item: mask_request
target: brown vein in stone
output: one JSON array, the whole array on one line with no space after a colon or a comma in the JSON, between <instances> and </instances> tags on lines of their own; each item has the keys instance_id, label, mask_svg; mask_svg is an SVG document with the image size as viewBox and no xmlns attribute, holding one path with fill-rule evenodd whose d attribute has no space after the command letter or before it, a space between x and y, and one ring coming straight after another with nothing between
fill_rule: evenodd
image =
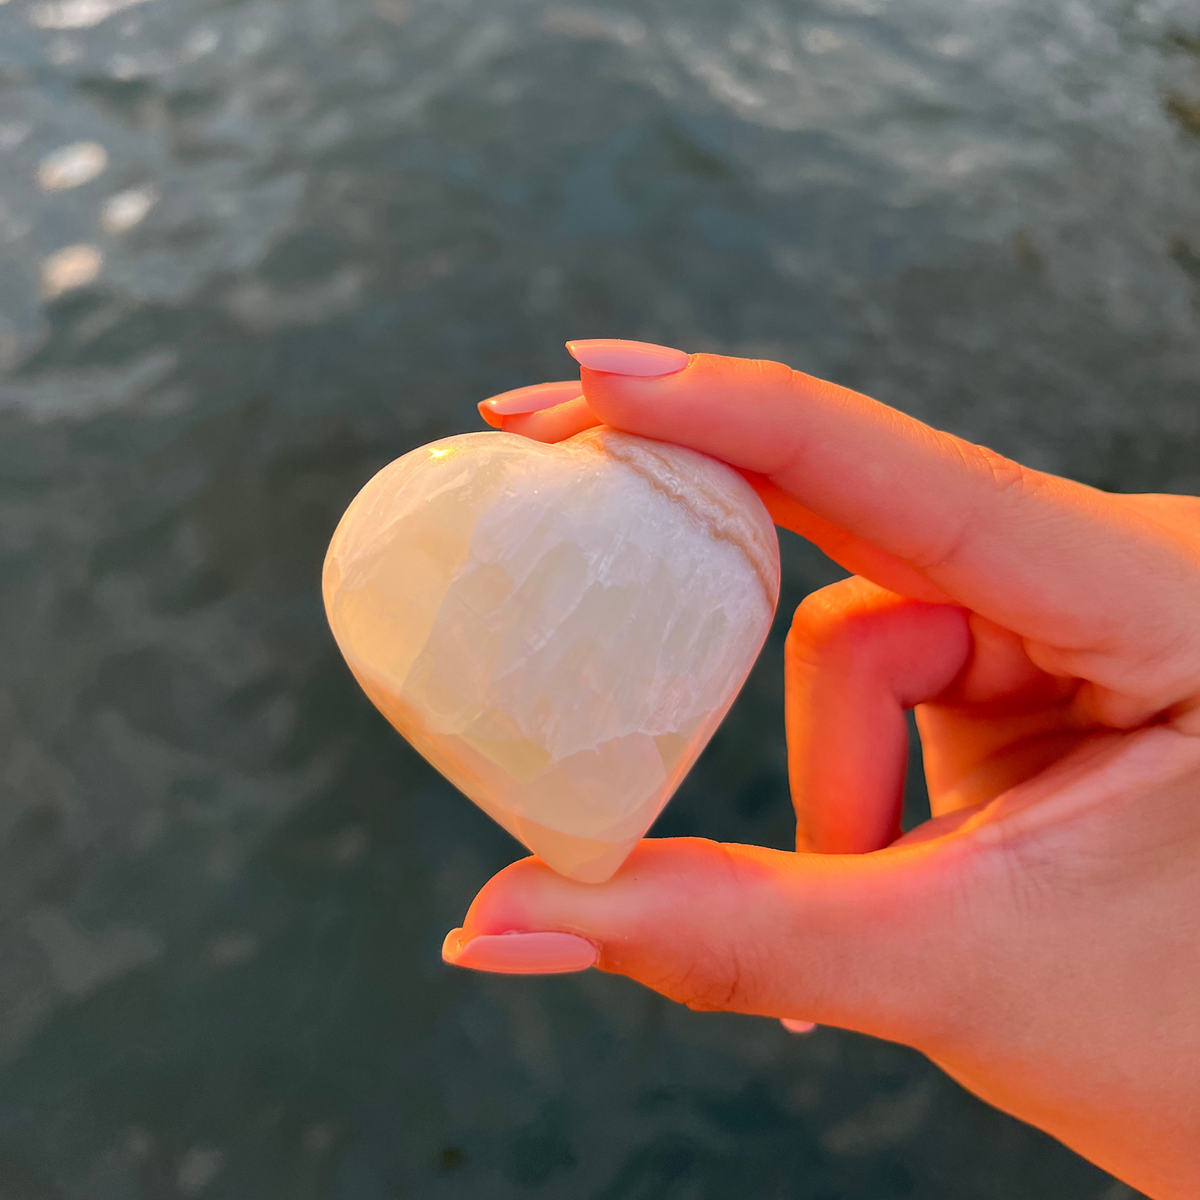
<instances>
[{"instance_id":1,"label":"brown vein in stone","mask_svg":"<svg viewBox=\"0 0 1200 1200\"><path fill-rule=\"evenodd\" d=\"M674 503L681 505L714 539L730 542L739 548L759 578L769 608L774 609L778 599L779 575L777 541L769 518L756 522L724 475L732 469L704 455L688 449L627 434L605 427L594 428L575 436L570 443L608 453L613 458L627 466Z\"/></svg>"}]
</instances>

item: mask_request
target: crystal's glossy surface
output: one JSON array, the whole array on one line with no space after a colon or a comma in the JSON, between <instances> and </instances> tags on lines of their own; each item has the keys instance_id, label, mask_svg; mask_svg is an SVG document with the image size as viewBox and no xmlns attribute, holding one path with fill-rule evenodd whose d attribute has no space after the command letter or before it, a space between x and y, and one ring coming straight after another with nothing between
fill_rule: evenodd
<instances>
[{"instance_id":1,"label":"crystal's glossy surface","mask_svg":"<svg viewBox=\"0 0 1200 1200\"><path fill-rule=\"evenodd\" d=\"M693 451L600 428L552 446L497 432L459 435L413 450L378 473L351 503L331 542L324 571L325 603L335 638L361 685L394 726L443 774L554 869L588 883L608 879L648 828L714 732L748 673L771 625L779 587L778 543L771 520L752 488L730 467Z\"/></svg>"}]
</instances>

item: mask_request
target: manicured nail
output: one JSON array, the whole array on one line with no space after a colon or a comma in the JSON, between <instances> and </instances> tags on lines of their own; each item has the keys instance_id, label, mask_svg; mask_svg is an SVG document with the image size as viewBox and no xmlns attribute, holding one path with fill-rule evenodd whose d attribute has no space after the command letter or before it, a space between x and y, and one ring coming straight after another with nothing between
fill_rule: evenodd
<instances>
[{"instance_id":1,"label":"manicured nail","mask_svg":"<svg viewBox=\"0 0 1200 1200\"><path fill-rule=\"evenodd\" d=\"M795 1019L781 1019L781 1024L786 1031L792 1034L801 1035L813 1032L817 1027L815 1023L803 1020Z\"/></svg>"},{"instance_id":2,"label":"manicured nail","mask_svg":"<svg viewBox=\"0 0 1200 1200\"><path fill-rule=\"evenodd\" d=\"M650 377L666 375L682 370L690 360L690 355L680 350L649 343L617 339L592 339L566 342L569 353L584 367L597 371L631 376Z\"/></svg>"},{"instance_id":3,"label":"manicured nail","mask_svg":"<svg viewBox=\"0 0 1200 1200\"><path fill-rule=\"evenodd\" d=\"M478 406L485 419L488 413L502 416L540 411L568 401L582 394L581 382L577 380L543 383L511 390L483 401Z\"/></svg>"},{"instance_id":4,"label":"manicured nail","mask_svg":"<svg viewBox=\"0 0 1200 1200\"><path fill-rule=\"evenodd\" d=\"M443 960L452 965L490 972L509 974L555 974L582 971L594 966L599 957L595 945L583 938L559 932L509 933L497 935L482 935L463 941L463 929L455 929L448 934L443 945Z\"/></svg>"}]
</instances>

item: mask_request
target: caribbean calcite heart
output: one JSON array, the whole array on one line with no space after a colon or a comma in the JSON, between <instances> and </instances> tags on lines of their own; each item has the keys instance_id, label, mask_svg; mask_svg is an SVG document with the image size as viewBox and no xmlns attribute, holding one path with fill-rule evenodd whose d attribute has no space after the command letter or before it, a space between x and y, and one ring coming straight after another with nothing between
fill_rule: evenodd
<instances>
[{"instance_id":1,"label":"caribbean calcite heart","mask_svg":"<svg viewBox=\"0 0 1200 1200\"><path fill-rule=\"evenodd\" d=\"M673 793L721 721L743 683L770 628L779 592L778 544L772 521L753 489L727 465L693 451L599 427L552 446L502 432L466 433L423 446L392 462L367 483L343 516L327 553L323 584L327 613L336 640L363 689L398 730L447 778L556 871L584 882L602 882L614 873Z\"/></svg>"}]
</instances>

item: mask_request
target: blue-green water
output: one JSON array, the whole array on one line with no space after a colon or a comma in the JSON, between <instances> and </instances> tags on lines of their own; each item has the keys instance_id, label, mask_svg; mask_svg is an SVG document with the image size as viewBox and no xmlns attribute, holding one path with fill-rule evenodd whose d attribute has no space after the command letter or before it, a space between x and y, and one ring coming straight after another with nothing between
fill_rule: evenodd
<instances>
[{"instance_id":1,"label":"blue-green water","mask_svg":"<svg viewBox=\"0 0 1200 1200\"><path fill-rule=\"evenodd\" d=\"M0 0L0 1196L5 1200L332 1200L561 1198L576 1200L1120 1200L1133 1194L1049 1140L972 1100L911 1051L832 1031L791 1039L772 1021L690 1013L607 975L516 981L448 971L437 950L480 884L520 849L411 753L355 689L326 631L317 590L323 548L345 504L376 468L419 443L479 425L474 402L501 389L567 374L566 337L619 336L788 360L1027 460L1110 488L1200 490L1200 18L1193 0L701 0L594 8L494 0ZM737 707L657 829L786 846L791 838L781 710L781 638L794 603L839 572L789 536L779 626Z\"/></svg>"}]
</instances>

